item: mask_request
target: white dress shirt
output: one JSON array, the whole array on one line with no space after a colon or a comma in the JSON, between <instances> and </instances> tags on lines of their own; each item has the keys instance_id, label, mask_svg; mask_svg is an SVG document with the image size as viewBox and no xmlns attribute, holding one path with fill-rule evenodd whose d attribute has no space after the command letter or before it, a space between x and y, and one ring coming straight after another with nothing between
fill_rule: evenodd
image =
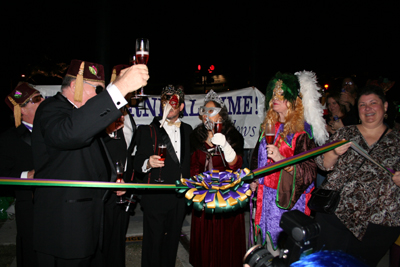
<instances>
[{"instance_id":1,"label":"white dress shirt","mask_svg":"<svg viewBox=\"0 0 400 267\"><path fill-rule=\"evenodd\" d=\"M174 125L168 125L169 120L165 120L167 121L163 124L163 127L167 133L172 144L175 152L179 161L180 161L181 151L181 141L180 128ZM152 168L147 169L147 164L149 159L146 159L143 164L142 169L143 173L147 173ZM176 121L176 122L180 122L179 117Z\"/></svg>"}]
</instances>

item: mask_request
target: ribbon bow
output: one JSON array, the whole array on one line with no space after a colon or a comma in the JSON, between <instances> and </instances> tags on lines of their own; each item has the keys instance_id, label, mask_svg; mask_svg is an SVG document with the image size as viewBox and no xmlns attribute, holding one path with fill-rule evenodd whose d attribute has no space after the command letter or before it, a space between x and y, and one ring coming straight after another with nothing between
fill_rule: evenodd
<instances>
[{"instance_id":1,"label":"ribbon bow","mask_svg":"<svg viewBox=\"0 0 400 267\"><path fill-rule=\"evenodd\" d=\"M173 122L175 123L168 121L168 125L171 126L175 125L175 126L179 128L181 124L180 120L179 122Z\"/></svg>"},{"instance_id":2,"label":"ribbon bow","mask_svg":"<svg viewBox=\"0 0 400 267\"><path fill-rule=\"evenodd\" d=\"M193 209L200 211L204 209L207 213L217 213L233 211L246 206L251 195L251 191L248 183L243 183L242 178L252 173L247 169L238 169L236 172L229 170L222 172L214 169L194 176L188 179L181 178L181 180L175 182L179 186L187 186L187 189L178 189L178 193L186 193L185 195L188 205L193 204Z\"/></svg>"}]
</instances>

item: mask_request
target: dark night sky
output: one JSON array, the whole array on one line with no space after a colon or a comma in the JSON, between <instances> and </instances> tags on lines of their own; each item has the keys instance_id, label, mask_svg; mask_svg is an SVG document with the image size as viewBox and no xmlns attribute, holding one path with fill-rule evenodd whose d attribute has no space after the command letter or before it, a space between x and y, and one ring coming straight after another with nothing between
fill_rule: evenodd
<instances>
[{"instance_id":1,"label":"dark night sky","mask_svg":"<svg viewBox=\"0 0 400 267\"><path fill-rule=\"evenodd\" d=\"M178 3L170 1L88 1L76 0L61 2L41 0L14 2L8 10L13 17L2 24L7 50L3 50L6 55L6 70L2 72L8 92L15 86L17 76L32 64L41 64L45 59L54 63L64 62L68 64L74 58L105 64L108 73L113 65L126 63L134 50L134 40L139 37L150 38L150 58L149 63L150 75L149 86L163 86L169 83L190 83L198 64L215 65L217 71L229 77L233 89L248 86L248 81L263 91L270 77L277 71L293 72L305 69L315 71L321 80L353 74L372 78L383 76L395 81L399 76L399 55L397 47L399 8L395 1L382 1L369 4L364 1L312 1L246 1L256 3L207 1L187 1Z\"/></svg>"}]
</instances>

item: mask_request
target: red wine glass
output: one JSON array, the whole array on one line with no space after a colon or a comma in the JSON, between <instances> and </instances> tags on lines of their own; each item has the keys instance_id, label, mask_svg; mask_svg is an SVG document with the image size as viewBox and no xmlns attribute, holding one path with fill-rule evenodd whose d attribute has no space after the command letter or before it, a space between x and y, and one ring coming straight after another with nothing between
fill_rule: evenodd
<instances>
[{"instance_id":1,"label":"red wine glass","mask_svg":"<svg viewBox=\"0 0 400 267\"><path fill-rule=\"evenodd\" d=\"M145 38L140 38L136 39L136 56L135 54L136 60L136 64L143 64L147 65L147 64L149 57L149 40ZM137 97L141 97L146 96L143 92L143 87L142 87L140 92L141 93L137 95Z\"/></svg>"},{"instance_id":2,"label":"red wine glass","mask_svg":"<svg viewBox=\"0 0 400 267\"><path fill-rule=\"evenodd\" d=\"M265 135L267 143L268 144L272 144L274 143L275 133L275 128L273 124L267 123L265 127Z\"/></svg>"},{"instance_id":3,"label":"red wine glass","mask_svg":"<svg viewBox=\"0 0 400 267\"><path fill-rule=\"evenodd\" d=\"M124 164L120 161L116 161L114 164L115 169L117 173L117 177L116 181L117 183L121 183L123 180L124 168ZM115 203L120 204L124 204L125 202L122 196L121 196L117 202Z\"/></svg>"},{"instance_id":4,"label":"red wine glass","mask_svg":"<svg viewBox=\"0 0 400 267\"><path fill-rule=\"evenodd\" d=\"M162 158L158 159L161 161L165 161L166 158L167 148L166 144L162 144L162 143L158 145L158 155ZM154 181L161 183L165 181L161 179L161 176L162 168L160 168L159 177Z\"/></svg>"}]
</instances>

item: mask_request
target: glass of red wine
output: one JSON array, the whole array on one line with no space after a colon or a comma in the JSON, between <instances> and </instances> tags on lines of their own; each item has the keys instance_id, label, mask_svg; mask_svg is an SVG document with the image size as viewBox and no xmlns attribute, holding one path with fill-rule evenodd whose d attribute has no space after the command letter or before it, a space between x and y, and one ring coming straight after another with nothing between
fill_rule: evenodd
<instances>
[{"instance_id":1,"label":"glass of red wine","mask_svg":"<svg viewBox=\"0 0 400 267\"><path fill-rule=\"evenodd\" d=\"M221 133L222 131L222 123L221 119L217 119L219 120L213 122L214 126L213 127L213 134ZM220 154L222 155L221 149L220 146L216 146L216 155Z\"/></svg>"},{"instance_id":2,"label":"glass of red wine","mask_svg":"<svg viewBox=\"0 0 400 267\"><path fill-rule=\"evenodd\" d=\"M124 167L124 163L123 165L122 161L117 160L114 164L115 169L117 173L117 177L116 181L117 183L121 183L123 181ZM121 196L117 202L115 203L120 204L124 204L125 202L122 196Z\"/></svg>"},{"instance_id":3,"label":"glass of red wine","mask_svg":"<svg viewBox=\"0 0 400 267\"><path fill-rule=\"evenodd\" d=\"M147 64L149 57L149 40L145 38L139 38L137 39L136 40L136 51L135 60L136 64L143 64L147 65ZM137 97L141 97L146 96L143 92L143 87L142 87L140 92L141 93L137 95Z\"/></svg>"},{"instance_id":4,"label":"glass of red wine","mask_svg":"<svg viewBox=\"0 0 400 267\"><path fill-rule=\"evenodd\" d=\"M215 122L214 123L214 127L213 131L214 130L213 132L214 134L219 133L223 132L222 131L222 122L223 121L219 120Z\"/></svg>"},{"instance_id":5,"label":"glass of red wine","mask_svg":"<svg viewBox=\"0 0 400 267\"><path fill-rule=\"evenodd\" d=\"M267 123L265 127L265 135L267 143L268 144L272 144L274 143L275 133L275 128L273 124Z\"/></svg>"},{"instance_id":6,"label":"glass of red wine","mask_svg":"<svg viewBox=\"0 0 400 267\"><path fill-rule=\"evenodd\" d=\"M136 55L133 55L131 60L130 61L132 65L136 65ZM141 98L138 96L137 90L138 91L137 89L135 92L134 90L134 94L131 98L137 99Z\"/></svg>"},{"instance_id":7,"label":"glass of red wine","mask_svg":"<svg viewBox=\"0 0 400 267\"><path fill-rule=\"evenodd\" d=\"M165 161L166 158L167 148L166 144L160 143L158 146L158 155L162 158L158 159L161 161ZM160 168L159 177L154 181L161 183L165 181L161 179L161 174L162 168Z\"/></svg>"}]
</instances>

